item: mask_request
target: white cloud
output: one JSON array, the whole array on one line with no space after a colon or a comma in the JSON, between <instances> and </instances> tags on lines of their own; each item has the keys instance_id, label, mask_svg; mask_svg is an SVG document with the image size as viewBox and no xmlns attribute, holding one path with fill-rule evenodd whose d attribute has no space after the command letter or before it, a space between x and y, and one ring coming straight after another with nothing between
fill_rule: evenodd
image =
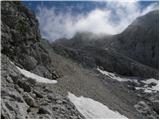
<instances>
[{"instance_id":1,"label":"white cloud","mask_svg":"<svg viewBox=\"0 0 160 120\"><path fill-rule=\"evenodd\" d=\"M38 9L37 17L39 21L40 25L40 29L43 37L44 37L50 41L54 41L55 40L63 37L70 38L77 32L81 31L85 31L92 32L97 34L101 33L110 34L117 34L121 32L137 17L141 15L143 15L150 11L155 9L158 8L158 4L154 3L145 8L146 9L141 10L139 2L127 2L113 1L110 1L106 2L106 8L104 9L100 9L96 8L90 12L86 15L81 14L77 15L76 16L71 14L71 12L66 13L68 14L62 13L56 14L55 9L54 7L50 8L46 8L45 6L39 6Z\"/></svg>"},{"instance_id":2,"label":"white cloud","mask_svg":"<svg viewBox=\"0 0 160 120\"><path fill-rule=\"evenodd\" d=\"M153 10L158 9L159 9L159 7L157 3L154 3L148 6L143 10L142 15L143 15Z\"/></svg>"}]
</instances>

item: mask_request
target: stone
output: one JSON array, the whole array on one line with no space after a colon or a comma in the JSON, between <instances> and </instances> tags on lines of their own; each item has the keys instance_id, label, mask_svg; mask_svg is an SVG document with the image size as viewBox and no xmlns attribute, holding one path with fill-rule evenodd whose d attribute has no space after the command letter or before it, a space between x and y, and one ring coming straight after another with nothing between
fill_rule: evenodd
<instances>
[{"instance_id":1,"label":"stone","mask_svg":"<svg viewBox=\"0 0 160 120\"><path fill-rule=\"evenodd\" d=\"M34 69L36 66L38 62L37 61L34 57L25 55L24 55L19 59L22 59L21 63L25 69L30 70Z\"/></svg>"},{"instance_id":2,"label":"stone","mask_svg":"<svg viewBox=\"0 0 160 120\"><path fill-rule=\"evenodd\" d=\"M36 97L40 98L44 98L43 97L42 93L39 92L35 90L33 92L35 93Z\"/></svg>"},{"instance_id":3,"label":"stone","mask_svg":"<svg viewBox=\"0 0 160 120\"><path fill-rule=\"evenodd\" d=\"M24 99L27 104L32 107L36 107L37 105L35 102L35 101L26 91L23 96Z\"/></svg>"},{"instance_id":4,"label":"stone","mask_svg":"<svg viewBox=\"0 0 160 120\"><path fill-rule=\"evenodd\" d=\"M51 112L48 107L44 106L42 106L39 108L39 112L37 113L42 114L51 114Z\"/></svg>"},{"instance_id":5,"label":"stone","mask_svg":"<svg viewBox=\"0 0 160 120\"><path fill-rule=\"evenodd\" d=\"M9 91L8 94L8 96L16 101L21 102L23 102L22 98L19 93L13 90L14 91Z\"/></svg>"},{"instance_id":6,"label":"stone","mask_svg":"<svg viewBox=\"0 0 160 120\"><path fill-rule=\"evenodd\" d=\"M46 96L50 99L56 101L57 99L55 94L51 93L50 93Z\"/></svg>"},{"instance_id":7,"label":"stone","mask_svg":"<svg viewBox=\"0 0 160 120\"><path fill-rule=\"evenodd\" d=\"M56 103L61 104L64 102L61 100L56 100Z\"/></svg>"},{"instance_id":8,"label":"stone","mask_svg":"<svg viewBox=\"0 0 160 120\"><path fill-rule=\"evenodd\" d=\"M155 112L159 114L159 103L160 102L156 101L152 103L152 107Z\"/></svg>"},{"instance_id":9,"label":"stone","mask_svg":"<svg viewBox=\"0 0 160 120\"><path fill-rule=\"evenodd\" d=\"M31 92L31 88L29 84L28 85L27 81L20 80L19 79L18 84L25 92Z\"/></svg>"},{"instance_id":10,"label":"stone","mask_svg":"<svg viewBox=\"0 0 160 120\"><path fill-rule=\"evenodd\" d=\"M31 78L28 78L27 81L30 85L34 87L36 84L36 80Z\"/></svg>"},{"instance_id":11,"label":"stone","mask_svg":"<svg viewBox=\"0 0 160 120\"><path fill-rule=\"evenodd\" d=\"M11 77L10 76L6 76L8 77L6 78L9 83L13 83L13 81Z\"/></svg>"},{"instance_id":12,"label":"stone","mask_svg":"<svg viewBox=\"0 0 160 120\"><path fill-rule=\"evenodd\" d=\"M13 80L16 81L18 80L18 76L17 73L12 70L12 72L10 72L10 75Z\"/></svg>"},{"instance_id":13,"label":"stone","mask_svg":"<svg viewBox=\"0 0 160 120\"><path fill-rule=\"evenodd\" d=\"M56 110L60 109L60 106L56 105L53 105L52 108L53 111L58 111Z\"/></svg>"},{"instance_id":14,"label":"stone","mask_svg":"<svg viewBox=\"0 0 160 120\"><path fill-rule=\"evenodd\" d=\"M14 87L19 93L23 93L25 91L21 88L16 84L15 83Z\"/></svg>"}]
</instances>

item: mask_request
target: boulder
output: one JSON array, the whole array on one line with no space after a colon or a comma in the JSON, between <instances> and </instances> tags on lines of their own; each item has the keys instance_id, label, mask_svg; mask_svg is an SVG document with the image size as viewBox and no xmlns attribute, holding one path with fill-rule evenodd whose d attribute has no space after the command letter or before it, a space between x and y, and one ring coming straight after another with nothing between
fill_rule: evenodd
<instances>
[{"instance_id":1,"label":"boulder","mask_svg":"<svg viewBox=\"0 0 160 120\"><path fill-rule=\"evenodd\" d=\"M27 104L32 107L36 107L37 105L35 102L34 98L32 98L26 91L23 96L24 99Z\"/></svg>"},{"instance_id":2,"label":"boulder","mask_svg":"<svg viewBox=\"0 0 160 120\"><path fill-rule=\"evenodd\" d=\"M45 106L41 106L39 109L39 112L37 113L42 114L51 114L51 112L49 108L50 107Z\"/></svg>"},{"instance_id":3,"label":"boulder","mask_svg":"<svg viewBox=\"0 0 160 120\"><path fill-rule=\"evenodd\" d=\"M26 82L28 81L23 80L19 80L18 83L19 87L20 87L26 92L31 92L31 88L29 83Z\"/></svg>"}]
</instances>

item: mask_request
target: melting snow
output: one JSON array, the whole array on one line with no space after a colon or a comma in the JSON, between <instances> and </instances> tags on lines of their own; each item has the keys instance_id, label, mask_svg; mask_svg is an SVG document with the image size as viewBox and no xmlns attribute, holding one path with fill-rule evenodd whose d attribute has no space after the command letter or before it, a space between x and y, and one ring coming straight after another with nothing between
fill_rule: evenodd
<instances>
[{"instance_id":1,"label":"melting snow","mask_svg":"<svg viewBox=\"0 0 160 120\"><path fill-rule=\"evenodd\" d=\"M37 75L26 70L22 69L15 65L16 67L21 73L22 74L26 77L34 79L38 82L47 83L53 83L54 84L58 82L55 80L48 79ZM14 65L14 64L11 60L10 63Z\"/></svg>"},{"instance_id":2,"label":"melting snow","mask_svg":"<svg viewBox=\"0 0 160 120\"><path fill-rule=\"evenodd\" d=\"M29 78L35 79L37 82L48 83L57 83L57 81L55 80L53 80L42 77L39 76L26 70L22 69L17 66L16 66L19 71L25 76Z\"/></svg>"},{"instance_id":3,"label":"melting snow","mask_svg":"<svg viewBox=\"0 0 160 120\"><path fill-rule=\"evenodd\" d=\"M151 78L152 79L148 79L144 81L140 81L143 82L145 84L144 87L134 87L138 90L143 90L148 93L155 92L159 91L159 81L155 79ZM150 86L151 83L154 83L154 85Z\"/></svg>"},{"instance_id":4,"label":"melting snow","mask_svg":"<svg viewBox=\"0 0 160 120\"><path fill-rule=\"evenodd\" d=\"M26 70L22 69L14 64L11 60L10 63L16 66L16 67L21 73L22 74L26 77L34 79L38 82L47 83L53 83L54 84L58 82L55 80L53 80L39 76Z\"/></svg>"},{"instance_id":5,"label":"melting snow","mask_svg":"<svg viewBox=\"0 0 160 120\"><path fill-rule=\"evenodd\" d=\"M102 119L107 118L113 118L117 119L121 118L126 119L128 118L124 116L119 113L120 112L110 110L109 108L101 103L90 98L86 98L82 96L80 97L76 97L74 94L70 93L69 92L68 97L73 104L75 105L78 110L85 118L89 119L104 118Z\"/></svg>"},{"instance_id":6,"label":"melting snow","mask_svg":"<svg viewBox=\"0 0 160 120\"><path fill-rule=\"evenodd\" d=\"M103 74L113 79L121 82L128 82L126 81L135 82L138 84L139 84L137 80L138 79L131 78L127 77L129 78L123 77L121 77L113 73L106 71L100 70L102 69L97 68L98 71Z\"/></svg>"},{"instance_id":7,"label":"melting snow","mask_svg":"<svg viewBox=\"0 0 160 120\"><path fill-rule=\"evenodd\" d=\"M153 83L158 84L159 81L155 79L151 78L149 79L148 79L144 81L141 82L148 84L149 84Z\"/></svg>"},{"instance_id":8,"label":"melting snow","mask_svg":"<svg viewBox=\"0 0 160 120\"><path fill-rule=\"evenodd\" d=\"M155 79L151 78L149 79L141 80L140 82L144 83L145 85L141 87L135 87L136 90L142 90L147 93L149 93L159 91L159 81ZM98 71L103 74L115 80L122 82L131 81L129 82L134 82L138 84L140 84L138 80L138 79L131 77L121 77L113 73L101 70L102 69L97 68ZM151 85L151 83L154 83L154 85Z\"/></svg>"}]
</instances>

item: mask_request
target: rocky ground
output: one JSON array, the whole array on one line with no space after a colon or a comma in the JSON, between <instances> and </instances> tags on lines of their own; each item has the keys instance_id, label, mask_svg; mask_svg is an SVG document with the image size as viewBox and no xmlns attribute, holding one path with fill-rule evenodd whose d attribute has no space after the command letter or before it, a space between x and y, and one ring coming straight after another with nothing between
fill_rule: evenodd
<instances>
[{"instance_id":1,"label":"rocky ground","mask_svg":"<svg viewBox=\"0 0 160 120\"><path fill-rule=\"evenodd\" d=\"M84 118L76 109L74 105L69 101L67 97L68 93L67 91L71 92L79 96L82 95L86 97L89 97L102 103L106 105L111 109L119 112L129 118L158 118L158 92L154 93L146 93L141 90L136 90L134 86L143 86L132 82L119 82L115 80L101 74L97 70L91 71L79 66L80 70L79 68L73 71L77 74L71 74L73 76L67 75L59 79L57 84L46 84L38 83L33 79L28 78L24 77L10 61L6 56L2 55L2 114L1 118ZM102 87L96 87L100 85ZM73 66L78 66L76 64Z\"/></svg>"},{"instance_id":2,"label":"rocky ground","mask_svg":"<svg viewBox=\"0 0 160 120\"><path fill-rule=\"evenodd\" d=\"M2 55L2 69L1 67L2 74L1 78L2 82L1 84L2 104L1 102L2 107L1 114L1 118L9 119L12 118L18 119L31 118L41 118L39 119L46 118L68 118L73 119L84 118L76 109L74 105L70 102L68 98L57 93L54 88L54 85L50 84L52 85L42 83L38 83L33 79L24 77L5 55Z\"/></svg>"},{"instance_id":3,"label":"rocky ground","mask_svg":"<svg viewBox=\"0 0 160 120\"><path fill-rule=\"evenodd\" d=\"M156 86L155 83L146 84L142 81L147 81L148 78L152 77L156 79L158 78L158 70L138 62L114 51L101 49L92 46L88 47L80 46L81 48L72 48L69 42L62 45L62 42L51 44L46 41L47 40L42 39L38 27L38 22L34 14L19 2L2 2L2 49L1 78L1 107L2 105L1 114L1 118L11 119L16 118L84 118L84 116L77 110L75 106L68 98L68 92L70 92L77 96L82 96L87 97L102 103L112 110L117 111L128 118L159 118L159 91L146 92L141 88ZM35 79L25 77L17 67L21 68L36 74L42 77L58 81L56 84L49 84L37 82ZM103 70L113 73L117 76L126 77L132 81L119 81L109 75L104 75L96 68L99 67ZM129 78L130 77L136 77L136 81Z\"/></svg>"}]
</instances>

